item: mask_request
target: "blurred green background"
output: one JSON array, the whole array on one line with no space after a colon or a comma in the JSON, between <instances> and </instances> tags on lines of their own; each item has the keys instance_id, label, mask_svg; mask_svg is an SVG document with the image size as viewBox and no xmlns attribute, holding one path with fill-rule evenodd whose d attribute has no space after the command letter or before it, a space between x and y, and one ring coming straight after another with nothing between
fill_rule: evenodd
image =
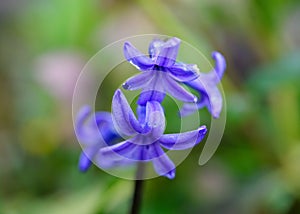
<instances>
[{"instance_id":1,"label":"blurred green background","mask_svg":"<svg viewBox=\"0 0 300 214\"><path fill-rule=\"evenodd\" d=\"M263 214L300 213L300 24L300 2L296 0L228 0L201 0L138 0L134 1L108 0L27 0L0 0L0 210L0 214L77 214L126 213L130 205L133 182L115 178L94 167L84 174L77 171L77 161L81 150L73 132L71 110L72 95L76 79L85 62L105 45L127 36L149 33L156 33L179 37L197 47L208 57L213 50L221 51L227 59L228 67L222 82L227 99L227 121L225 133L221 144L213 158L204 166L198 166L198 158L203 146L197 146L190 155L177 169L176 180L170 181L164 177L146 181L142 210L142 214L161 213L180 213ZM109 102L104 108L110 109Z\"/></svg>"}]
</instances>

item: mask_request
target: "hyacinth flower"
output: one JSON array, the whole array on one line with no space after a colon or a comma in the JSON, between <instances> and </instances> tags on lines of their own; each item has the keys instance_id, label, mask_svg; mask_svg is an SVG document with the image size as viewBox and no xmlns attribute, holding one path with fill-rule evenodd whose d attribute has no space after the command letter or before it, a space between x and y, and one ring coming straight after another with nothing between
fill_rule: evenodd
<instances>
[{"instance_id":1,"label":"hyacinth flower","mask_svg":"<svg viewBox=\"0 0 300 214\"><path fill-rule=\"evenodd\" d=\"M145 108L141 108L138 112L138 120L136 117L122 92L118 89L114 95L112 103L112 117L117 130L119 134L128 139L124 141L111 146L103 147L99 150L96 160L99 165L105 165L108 167L114 167L114 162L127 161L128 163L139 162L152 162L155 170L160 175L172 179L175 177L175 166L164 151L163 148L170 150L182 150L190 148L198 144L204 137L207 131L206 127L202 126L195 130L187 132L175 134L163 134L165 129L165 120L164 111L160 103L156 101L151 101L147 102ZM113 163L110 166L109 163Z\"/></svg>"},{"instance_id":2,"label":"hyacinth flower","mask_svg":"<svg viewBox=\"0 0 300 214\"><path fill-rule=\"evenodd\" d=\"M222 101L223 103L222 95L217 86L221 80L222 77L226 68L226 63L225 59L221 53L217 52L213 52L212 57L215 61L215 66L213 70L208 73L200 73L197 79L190 81L185 82L185 84L196 90L199 94L200 98L196 104L185 103L180 111L181 116L185 116L193 113L199 109L205 107L207 107L208 110L214 118L218 118L222 110Z\"/></svg>"},{"instance_id":3,"label":"hyacinth flower","mask_svg":"<svg viewBox=\"0 0 300 214\"><path fill-rule=\"evenodd\" d=\"M142 89L142 92L137 103L140 105L145 106L148 101L155 101L162 102L166 93L184 102L189 102L193 103L197 102L197 97L185 89L181 84L183 82L188 82L197 78L199 74L199 70L196 64L187 64L176 61L177 56L181 40L175 37L165 41L156 38L149 44L149 56L145 55L138 50L129 42L125 42L124 47L124 55L127 61L128 61L138 69L141 73L128 79L123 85L123 88L129 90L135 90Z\"/></svg>"},{"instance_id":4,"label":"hyacinth flower","mask_svg":"<svg viewBox=\"0 0 300 214\"><path fill-rule=\"evenodd\" d=\"M101 148L105 146L110 145L118 139L120 139L120 137L117 133L113 125L111 113L107 112L97 112L92 114L90 106L85 106L80 109L76 119L75 130L77 137L81 144L83 150L80 156L79 160L78 167L80 171L84 172L88 170L92 164L92 160L99 150Z\"/></svg>"}]
</instances>

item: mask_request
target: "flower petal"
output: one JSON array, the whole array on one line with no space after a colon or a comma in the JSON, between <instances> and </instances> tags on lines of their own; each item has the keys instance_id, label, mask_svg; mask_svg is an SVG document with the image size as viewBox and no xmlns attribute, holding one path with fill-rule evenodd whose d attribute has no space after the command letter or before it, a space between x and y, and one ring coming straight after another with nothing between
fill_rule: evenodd
<instances>
[{"instance_id":1,"label":"flower petal","mask_svg":"<svg viewBox=\"0 0 300 214\"><path fill-rule=\"evenodd\" d=\"M183 107L180 110L180 116L185 117L183 116L187 116L194 113L195 112L199 109L203 108L203 107L207 106L207 100L209 100L205 97L204 99L203 96L202 96L200 101L196 103L184 103Z\"/></svg>"},{"instance_id":2,"label":"flower petal","mask_svg":"<svg viewBox=\"0 0 300 214\"><path fill-rule=\"evenodd\" d=\"M125 141L114 145L113 146L105 147L99 150L99 156L103 158L103 159L110 160L125 159L132 161L149 161L162 155L163 153L160 151L156 151L155 149L155 145L158 145L157 141L150 145L141 145L134 143L132 138L132 140Z\"/></svg>"},{"instance_id":3,"label":"flower petal","mask_svg":"<svg viewBox=\"0 0 300 214\"><path fill-rule=\"evenodd\" d=\"M139 99L137 103L140 105L145 106L148 101L153 101L162 102L165 96L164 85L163 80L166 74L166 73L159 71L153 71L153 77L150 82L146 85L144 89L140 95Z\"/></svg>"},{"instance_id":4,"label":"flower petal","mask_svg":"<svg viewBox=\"0 0 300 214\"><path fill-rule=\"evenodd\" d=\"M112 104L112 110L113 120L118 132L119 132L124 135L129 136L133 135L142 130L142 128L135 116L125 97L119 88L115 93L113 97Z\"/></svg>"},{"instance_id":5,"label":"flower petal","mask_svg":"<svg viewBox=\"0 0 300 214\"><path fill-rule=\"evenodd\" d=\"M219 82L222 77L226 68L226 61L223 55L220 53L216 51L214 52L212 52L212 57L215 61L215 66L214 70L218 76L219 80Z\"/></svg>"},{"instance_id":6,"label":"flower petal","mask_svg":"<svg viewBox=\"0 0 300 214\"><path fill-rule=\"evenodd\" d=\"M164 83L165 90L172 96L184 102L197 102L197 97L191 93L189 92L184 88L177 82L167 75L165 75Z\"/></svg>"},{"instance_id":7,"label":"flower petal","mask_svg":"<svg viewBox=\"0 0 300 214\"><path fill-rule=\"evenodd\" d=\"M154 63L151 59L143 54L138 50L129 42L125 42L124 47L124 55L125 57L129 62L140 70L147 70L153 67Z\"/></svg>"},{"instance_id":8,"label":"flower petal","mask_svg":"<svg viewBox=\"0 0 300 214\"><path fill-rule=\"evenodd\" d=\"M84 129L85 127L84 125L86 121L89 117L91 113L91 107L89 106L85 106L81 108L77 114L75 125L75 132L77 137L79 138L83 138L85 134L86 134Z\"/></svg>"},{"instance_id":9,"label":"flower petal","mask_svg":"<svg viewBox=\"0 0 300 214\"><path fill-rule=\"evenodd\" d=\"M163 40L156 38L157 39L153 39L150 43L149 46L148 51L150 58L153 58L157 56L161 47L162 47L165 42Z\"/></svg>"},{"instance_id":10,"label":"flower petal","mask_svg":"<svg viewBox=\"0 0 300 214\"><path fill-rule=\"evenodd\" d=\"M161 92L163 91L151 90L144 90L140 95L140 96L137 102L138 105L145 106L148 101L156 101L161 103L163 100L165 96L165 93Z\"/></svg>"},{"instance_id":11,"label":"flower petal","mask_svg":"<svg viewBox=\"0 0 300 214\"><path fill-rule=\"evenodd\" d=\"M130 78L126 80L127 81L123 84L123 88L127 90L135 90L140 89L146 87L147 83L151 81L153 77L153 71L147 71L142 73L141 73Z\"/></svg>"},{"instance_id":12,"label":"flower petal","mask_svg":"<svg viewBox=\"0 0 300 214\"><path fill-rule=\"evenodd\" d=\"M130 155L133 150L131 152L131 144L127 143L127 141L125 141L108 147L104 147L101 149L99 151L95 156L94 160L95 164L101 168L109 168L121 166L131 164L135 162L134 160L129 159L124 155L123 157L122 153L122 149L123 151L127 156Z\"/></svg>"},{"instance_id":13,"label":"flower petal","mask_svg":"<svg viewBox=\"0 0 300 214\"><path fill-rule=\"evenodd\" d=\"M102 118L100 113L96 117L96 114L91 114L91 107L87 106L84 106L79 112L76 119L75 126L75 132L78 139L83 147L87 147L97 145L103 146L106 144L105 143L101 134L98 124L110 122L106 118ZM104 114L102 114L106 116L108 115Z\"/></svg>"},{"instance_id":14,"label":"flower petal","mask_svg":"<svg viewBox=\"0 0 300 214\"><path fill-rule=\"evenodd\" d=\"M189 82L184 83L186 84L196 90L197 90L201 97L201 101L198 104L198 109L203 107L204 105L202 104L205 104L210 112L214 118L218 118L222 110L222 101L223 103L222 95L217 86L215 82L211 78L209 75L205 74L201 74L196 80Z\"/></svg>"},{"instance_id":15,"label":"flower petal","mask_svg":"<svg viewBox=\"0 0 300 214\"><path fill-rule=\"evenodd\" d=\"M161 66L165 67L169 67L173 65L176 61L177 55L181 40L175 37L168 40L161 45L157 48L159 50L155 51L154 51L156 55L154 61L155 59L155 64Z\"/></svg>"},{"instance_id":16,"label":"flower petal","mask_svg":"<svg viewBox=\"0 0 300 214\"><path fill-rule=\"evenodd\" d=\"M188 149L194 146L200 142L204 137L207 131L206 126L201 126L196 130L182 133L174 134L166 134L162 136L159 140L159 141L164 148L171 150L181 150Z\"/></svg>"},{"instance_id":17,"label":"flower petal","mask_svg":"<svg viewBox=\"0 0 300 214\"><path fill-rule=\"evenodd\" d=\"M179 63L175 63L172 67L168 68L169 74L170 76L171 74L172 78L176 80L176 81L183 82L191 81L195 79L199 76L199 69L196 64L189 64Z\"/></svg>"},{"instance_id":18,"label":"flower petal","mask_svg":"<svg viewBox=\"0 0 300 214\"><path fill-rule=\"evenodd\" d=\"M161 145L155 144L152 148L154 153L160 154L158 157L152 160L153 166L158 175L164 176L170 179L176 178L175 177L175 170L176 172L175 166L174 164L164 152L160 146Z\"/></svg>"},{"instance_id":19,"label":"flower petal","mask_svg":"<svg viewBox=\"0 0 300 214\"><path fill-rule=\"evenodd\" d=\"M210 112L214 118L218 118L219 117L222 110L222 101L223 103L222 95L217 86L216 86L208 89L207 93L208 97L208 102L207 100L208 106L208 108Z\"/></svg>"},{"instance_id":20,"label":"flower petal","mask_svg":"<svg viewBox=\"0 0 300 214\"><path fill-rule=\"evenodd\" d=\"M165 128L165 118L164 111L160 103L155 101L150 101L152 102L147 102L146 107L146 119L145 121L149 128L150 126L151 130L151 136L152 142L156 141L158 139L163 135Z\"/></svg>"},{"instance_id":21,"label":"flower petal","mask_svg":"<svg viewBox=\"0 0 300 214\"><path fill-rule=\"evenodd\" d=\"M138 119L141 124L144 124L145 123L146 113L146 107L144 106L138 105L137 107L137 111Z\"/></svg>"},{"instance_id":22,"label":"flower petal","mask_svg":"<svg viewBox=\"0 0 300 214\"><path fill-rule=\"evenodd\" d=\"M81 152L78 164L78 167L81 172L85 172L89 169L92 164L92 160L91 162L90 159L86 156L84 152Z\"/></svg>"}]
</instances>

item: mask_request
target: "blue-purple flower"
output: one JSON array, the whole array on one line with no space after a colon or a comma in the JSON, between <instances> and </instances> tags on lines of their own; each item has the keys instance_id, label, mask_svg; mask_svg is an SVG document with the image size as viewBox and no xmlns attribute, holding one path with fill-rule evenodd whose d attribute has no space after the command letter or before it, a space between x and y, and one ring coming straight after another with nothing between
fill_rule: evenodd
<instances>
[{"instance_id":1,"label":"blue-purple flower","mask_svg":"<svg viewBox=\"0 0 300 214\"><path fill-rule=\"evenodd\" d=\"M134 114L121 90L117 90L113 98L112 105L112 118L118 133L128 139L111 146L102 147L97 154L96 162L101 166L113 167L115 162L125 162L130 163L140 161L145 162L152 161L155 171L160 175L168 177L170 179L174 178L175 174L175 165L169 158L164 151L163 148L170 150L182 150L190 148L199 143L204 137L207 131L206 127L202 126L195 130L187 132L175 134L163 134L165 129L165 120L164 111L160 103L156 101L151 101L147 102L145 107L140 108L138 112L138 120Z\"/></svg>"},{"instance_id":2,"label":"blue-purple flower","mask_svg":"<svg viewBox=\"0 0 300 214\"><path fill-rule=\"evenodd\" d=\"M213 70L208 73L199 73L199 77L197 79L190 81L186 81L185 84L196 90L199 94L200 98L196 104L186 103L184 105L180 112L182 116L188 115L203 107L207 107L207 108L214 118L218 118L222 110L222 101L223 103L222 95L217 86L221 79L226 68L226 62L224 58L221 53L217 52L213 52L212 57L215 61L215 66Z\"/></svg>"},{"instance_id":3,"label":"blue-purple flower","mask_svg":"<svg viewBox=\"0 0 300 214\"><path fill-rule=\"evenodd\" d=\"M80 156L78 165L79 169L83 172L87 171L90 167L95 156L99 150L101 148L105 146L110 145L118 139L120 139L120 137L115 130L113 124L112 120L111 113L107 112L97 112L92 114L90 106L83 106L80 110L77 116L75 127L75 130L77 137L81 144L83 150Z\"/></svg>"},{"instance_id":4,"label":"blue-purple flower","mask_svg":"<svg viewBox=\"0 0 300 214\"><path fill-rule=\"evenodd\" d=\"M123 85L124 89L131 90L143 89L137 104L145 106L148 101L156 101L160 102L163 100L166 93L181 101L194 103L197 101L197 97L185 89L180 83L192 81L198 77L199 73L198 65L192 64L187 64L179 62L176 62L178 51L180 44L180 39L174 37L166 41L155 39L149 44L149 56L144 55L129 42L125 42L124 47L124 54L126 59L139 70L143 73L141 73L128 79Z\"/></svg>"},{"instance_id":5,"label":"blue-purple flower","mask_svg":"<svg viewBox=\"0 0 300 214\"><path fill-rule=\"evenodd\" d=\"M173 179L175 176L175 165L167 155L165 150L182 150L191 148L198 144L205 136L207 129L204 125L195 130L182 133L164 134L166 124L164 110L161 104L167 92L171 96L185 102L180 112L182 116L188 115L201 108L206 107L214 118L218 118L221 112L223 99L221 93L217 87L221 79L226 68L226 62L223 56L217 52L212 52L212 57L215 61L215 67L210 73L201 73L196 64L185 64L176 60L181 40L177 38L172 38L166 41L155 39L149 44L149 56L144 55L129 42L125 42L124 47L124 57L142 73L128 79L122 86L128 90L142 90L137 103L137 118L120 89L116 90L112 102L112 113L102 112L91 113L91 108L87 106L82 108L78 114L75 126L76 135L82 146L83 151L81 154L79 162L79 168L82 172L88 170L92 163L92 161L101 168L108 168L142 162L152 162L154 169L157 174ZM190 87L198 92L198 97L187 90L185 87Z\"/></svg>"}]
</instances>

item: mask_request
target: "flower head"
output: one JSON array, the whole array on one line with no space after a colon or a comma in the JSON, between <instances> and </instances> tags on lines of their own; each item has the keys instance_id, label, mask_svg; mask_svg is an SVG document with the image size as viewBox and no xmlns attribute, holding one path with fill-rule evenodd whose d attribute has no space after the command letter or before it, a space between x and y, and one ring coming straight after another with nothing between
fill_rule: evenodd
<instances>
[{"instance_id":1,"label":"flower head","mask_svg":"<svg viewBox=\"0 0 300 214\"><path fill-rule=\"evenodd\" d=\"M115 162L117 163L126 161L129 163L140 161L145 162L151 161L156 172L171 179L175 177L175 164L171 161L162 148L163 147L170 150L181 150L191 148L200 142L204 137L207 130L205 126L202 126L195 130L187 132L175 134L164 134L165 126L165 120L164 111L160 103L156 101L151 101L147 102L145 109L141 108L138 114L139 118L137 119L129 105L125 97L120 90L117 90L113 98L112 105L112 115L114 123L120 135L127 137L127 140L114 145L101 148L97 155L97 163L102 166L107 167L113 167Z\"/></svg>"},{"instance_id":2,"label":"flower head","mask_svg":"<svg viewBox=\"0 0 300 214\"><path fill-rule=\"evenodd\" d=\"M207 107L210 112L214 118L218 118L221 112L222 108L222 101L223 103L222 95L217 86L221 79L226 68L226 63L225 59L221 53L217 52L213 52L212 57L215 61L215 68L208 73L200 73L197 79L191 81L185 82L185 84L196 90L200 94L200 98L196 104L185 103L183 107L180 112L182 116L190 114L203 107Z\"/></svg>"},{"instance_id":3,"label":"flower head","mask_svg":"<svg viewBox=\"0 0 300 214\"><path fill-rule=\"evenodd\" d=\"M167 91L172 96L184 102L197 102L197 97L185 89L180 83L191 81L197 78L199 70L196 64L188 64L177 62L176 60L181 40L175 37L165 41L156 39L151 42L149 46L149 56L144 55L131 44L127 41L124 45L124 53L125 57L128 61L142 72L142 73L128 79L123 85L124 88L128 90L133 90L142 89L142 92L137 104L145 106L148 101L155 101L162 102Z\"/></svg>"}]
</instances>

